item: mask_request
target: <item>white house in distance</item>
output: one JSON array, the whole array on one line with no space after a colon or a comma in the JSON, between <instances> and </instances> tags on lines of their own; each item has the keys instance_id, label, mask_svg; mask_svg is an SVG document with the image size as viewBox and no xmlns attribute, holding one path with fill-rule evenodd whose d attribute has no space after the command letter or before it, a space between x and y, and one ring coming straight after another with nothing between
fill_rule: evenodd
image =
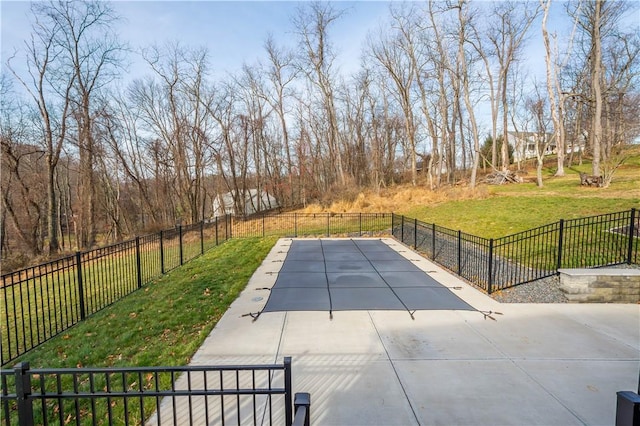
<instances>
[{"instance_id":1,"label":"white house in distance","mask_svg":"<svg viewBox=\"0 0 640 426\"><path fill-rule=\"evenodd\" d=\"M537 157L537 147L544 148L543 156L549 155L555 153L557 148L554 135L549 133L527 132L508 132L508 142L513 148L513 161L517 162Z\"/></svg>"},{"instance_id":2,"label":"white house in distance","mask_svg":"<svg viewBox=\"0 0 640 426\"><path fill-rule=\"evenodd\" d=\"M257 212L266 211L279 207L277 200L265 191L260 191L257 189L248 189L245 193L244 200L239 201L242 210L237 209L234 202L236 191L233 191L218 195L213 201L213 210L214 216L222 216L228 214L239 216L248 216ZM241 192L237 197L242 197Z\"/></svg>"},{"instance_id":3,"label":"white house in distance","mask_svg":"<svg viewBox=\"0 0 640 426\"><path fill-rule=\"evenodd\" d=\"M557 153L557 146L554 134L550 133L545 134L534 132L513 132L508 132L508 142L513 148L513 161L516 162L537 157L536 144L540 144L541 148L548 142L545 150L543 156ZM587 136L586 133L580 135L574 140L565 140L565 154L576 153L584 150Z\"/></svg>"}]
</instances>

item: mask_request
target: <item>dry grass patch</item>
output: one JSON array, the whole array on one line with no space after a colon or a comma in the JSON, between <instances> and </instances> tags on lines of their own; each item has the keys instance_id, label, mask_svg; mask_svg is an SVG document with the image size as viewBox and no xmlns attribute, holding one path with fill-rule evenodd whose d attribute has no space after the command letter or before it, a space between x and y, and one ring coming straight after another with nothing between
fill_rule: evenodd
<instances>
[{"instance_id":1,"label":"dry grass patch","mask_svg":"<svg viewBox=\"0 0 640 426\"><path fill-rule=\"evenodd\" d=\"M472 190L467 187L447 187L434 191L423 186L399 185L377 191L365 189L358 193L354 200L344 200L338 199L325 206L318 204L311 204L297 212L304 213L348 213L397 212L402 213L415 206L433 206L452 201L479 199L484 199L490 196L486 186L482 186ZM340 197L340 193L336 191L336 198Z\"/></svg>"}]
</instances>

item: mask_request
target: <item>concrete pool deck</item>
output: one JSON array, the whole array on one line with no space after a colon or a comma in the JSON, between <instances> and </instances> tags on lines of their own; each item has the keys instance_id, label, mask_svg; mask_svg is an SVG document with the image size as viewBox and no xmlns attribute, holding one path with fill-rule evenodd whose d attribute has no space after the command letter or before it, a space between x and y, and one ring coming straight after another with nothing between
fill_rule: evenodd
<instances>
[{"instance_id":1,"label":"concrete pool deck","mask_svg":"<svg viewBox=\"0 0 640 426\"><path fill-rule=\"evenodd\" d=\"M601 425L615 423L616 390L637 390L640 364L640 306L636 304L501 304L391 238L382 238L385 242L445 286L458 288L453 293L480 311L490 312L495 321L476 311L416 311L413 318L405 311L338 311L331 320L327 312L270 312L261 314L255 321L245 314L259 312L266 302L279 271L292 239L279 240L237 300L233 303L192 359L191 365L254 364L281 362L286 355L293 358L293 387L295 392L309 392L311 396L311 425Z\"/></svg>"}]
</instances>

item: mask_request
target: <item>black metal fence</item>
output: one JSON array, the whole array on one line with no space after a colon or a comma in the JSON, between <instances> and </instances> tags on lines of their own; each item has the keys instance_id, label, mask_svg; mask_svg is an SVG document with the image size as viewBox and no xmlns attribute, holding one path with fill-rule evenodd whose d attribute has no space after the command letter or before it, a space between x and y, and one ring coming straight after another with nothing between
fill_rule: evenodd
<instances>
[{"instance_id":1,"label":"black metal fence","mask_svg":"<svg viewBox=\"0 0 640 426\"><path fill-rule=\"evenodd\" d=\"M0 291L2 298L0 305L0 321L1 365L5 365L30 350L155 279L232 237L298 236L369 235L391 228L391 213L298 214L300 213L277 215L256 215L247 219L234 218L229 215L216 218L212 221L173 228L119 243L76 254L50 262L2 275Z\"/></svg>"},{"instance_id":2,"label":"black metal fence","mask_svg":"<svg viewBox=\"0 0 640 426\"><path fill-rule=\"evenodd\" d=\"M2 298L0 305L1 355L1 364L5 365L26 352L69 328L90 315L106 307L169 271L196 257L231 237L231 220L228 215L210 222L178 227L116 244L84 252L39 265L2 275L0 291Z\"/></svg>"},{"instance_id":3,"label":"black metal fence","mask_svg":"<svg viewBox=\"0 0 640 426\"><path fill-rule=\"evenodd\" d=\"M270 236L293 237L316 237L343 236L347 237L362 236L371 236L390 232L393 214L389 213L291 213L287 214L264 214L254 215L246 219L233 218L232 225L232 237L263 237Z\"/></svg>"},{"instance_id":4,"label":"black metal fence","mask_svg":"<svg viewBox=\"0 0 640 426\"><path fill-rule=\"evenodd\" d=\"M118 368L30 369L28 363L20 363L11 370L1 370L2 410L3 423L7 425L90 424L154 425L231 424L292 424L309 425L309 394L295 394L295 413L293 403L291 358L287 357L282 364L231 366L147 367Z\"/></svg>"},{"instance_id":5,"label":"black metal fence","mask_svg":"<svg viewBox=\"0 0 640 426\"><path fill-rule=\"evenodd\" d=\"M565 220L497 239L487 239L397 215L393 216L392 234L395 238L421 252L428 258L484 289L489 293L550 276L555 275L560 268L589 268L623 264L638 264L640 260L640 220L636 208L626 211L577 219Z\"/></svg>"},{"instance_id":6,"label":"black metal fence","mask_svg":"<svg viewBox=\"0 0 640 426\"><path fill-rule=\"evenodd\" d=\"M5 365L35 347L163 274L230 238L277 236L371 236L392 233L395 238L423 253L427 257L491 293L495 291L553 275L561 268L594 267L627 263L639 264L640 225L637 209L627 211L558 222L497 239L488 239L389 213L298 213L275 215L262 214L244 220L225 215L211 222L179 227L75 255L7 274L1 276L0 330L1 364Z\"/></svg>"}]
</instances>

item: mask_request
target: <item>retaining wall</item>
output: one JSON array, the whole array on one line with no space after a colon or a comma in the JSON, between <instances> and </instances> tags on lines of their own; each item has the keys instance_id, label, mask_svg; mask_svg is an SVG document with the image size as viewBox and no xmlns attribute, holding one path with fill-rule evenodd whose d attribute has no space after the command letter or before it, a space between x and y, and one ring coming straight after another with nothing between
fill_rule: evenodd
<instances>
[{"instance_id":1,"label":"retaining wall","mask_svg":"<svg viewBox=\"0 0 640 426\"><path fill-rule=\"evenodd\" d=\"M561 288L570 302L605 303L640 303L640 269L597 268L599 269L559 269Z\"/></svg>"}]
</instances>

